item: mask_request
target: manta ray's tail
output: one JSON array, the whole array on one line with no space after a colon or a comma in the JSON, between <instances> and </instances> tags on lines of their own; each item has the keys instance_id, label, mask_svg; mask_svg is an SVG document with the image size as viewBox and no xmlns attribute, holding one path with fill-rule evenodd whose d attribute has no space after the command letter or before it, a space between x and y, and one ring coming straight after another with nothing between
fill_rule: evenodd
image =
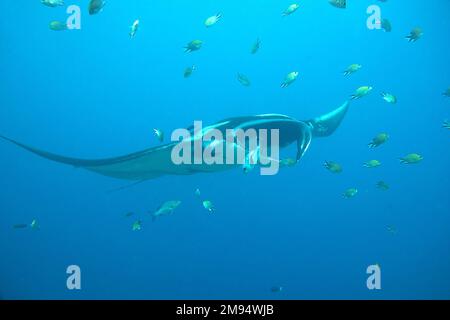
<instances>
[{"instance_id":1,"label":"manta ray's tail","mask_svg":"<svg viewBox=\"0 0 450 320\"><path fill-rule=\"evenodd\" d=\"M306 122L312 129L313 137L325 137L331 135L339 126L346 114L348 110L349 106L349 101L347 101L338 108L328 113L313 119L306 121Z\"/></svg>"}]
</instances>

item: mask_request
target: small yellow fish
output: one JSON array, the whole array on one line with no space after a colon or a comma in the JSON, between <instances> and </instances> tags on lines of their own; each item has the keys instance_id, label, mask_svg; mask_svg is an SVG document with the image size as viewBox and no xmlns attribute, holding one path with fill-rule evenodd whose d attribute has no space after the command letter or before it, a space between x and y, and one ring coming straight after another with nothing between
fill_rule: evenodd
<instances>
[{"instance_id":1,"label":"small yellow fish","mask_svg":"<svg viewBox=\"0 0 450 320\"><path fill-rule=\"evenodd\" d=\"M181 201L177 200L170 200L172 201L167 201L160 206L153 214L152 212L152 220L154 221L159 217L165 215L169 215L173 214L174 210L181 204Z\"/></svg>"},{"instance_id":2,"label":"small yellow fish","mask_svg":"<svg viewBox=\"0 0 450 320\"><path fill-rule=\"evenodd\" d=\"M35 219L31 221L30 227L34 230L39 230L40 228L40 227L36 219Z\"/></svg>"},{"instance_id":3,"label":"small yellow fish","mask_svg":"<svg viewBox=\"0 0 450 320\"><path fill-rule=\"evenodd\" d=\"M346 0L329 0L329 3L335 7L338 8L345 9L346 7Z\"/></svg>"},{"instance_id":4,"label":"small yellow fish","mask_svg":"<svg viewBox=\"0 0 450 320\"><path fill-rule=\"evenodd\" d=\"M248 77L243 74L239 73L237 75L238 82L239 81L242 85L247 87L251 85L251 82Z\"/></svg>"},{"instance_id":5,"label":"small yellow fish","mask_svg":"<svg viewBox=\"0 0 450 320\"><path fill-rule=\"evenodd\" d=\"M203 45L203 41L199 40L194 40L190 42L183 48L185 48L185 52L189 53L201 49L202 45Z\"/></svg>"},{"instance_id":6,"label":"small yellow fish","mask_svg":"<svg viewBox=\"0 0 450 320\"><path fill-rule=\"evenodd\" d=\"M358 190L355 188L349 188L351 189L347 189L343 194L343 197L347 199L352 198L358 193Z\"/></svg>"},{"instance_id":7,"label":"small yellow fish","mask_svg":"<svg viewBox=\"0 0 450 320\"><path fill-rule=\"evenodd\" d=\"M203 205L205 209L209 211L211 213L213 213L215 210L215 208L212 202L208 200L204 200L206 201L203 201Z\"/></svg>"},{"instance_id":8,"label":"small yellow fish","mask_svg":"<svg viewBox=\"0 0 450 320\"><path fill-rule=\"evenodd\" d=\"M343 170L341 165L335 162L331 161L327 161L324 163L324 167L330 171L330 172L335 173L341 173L342 171Z\"/></svg>"},{"instance_id":9,"label":"small yellow fish","mask_svg":"<svg viewBox=\"0 0 450 320\"><path fill-rule=\"evenodd\" d=\"M371 148L374 148L379 146L387 142L389 138L389 135L386 133L381 133L372 139L372 141L367 145Z\"/></svg>"},{"instance_id":10,"label":"small yellow fish","mask_svg":"<svg viewBox=\"0 0 450 320\"><path fill-rule=\"evenodd\" d=\"M162 130L155 128L154 127L153 131L156 136L160 142L163 142L164 138L164 134Z\"/></svg>"},{"instance_id":11,"label":"small yellow fish","mask_svg":"<svg viewBox=\"0 0 450 320\"><path fill-rule=\"evenodd\" d=\"M386 228L388 232L392 234L396 234L397 232L397 228L396 230L395 226L388 225Z\"/></svg>"},{"instance_id":12,"label":"small yellow fish","mask_svg":"<svg viewBox=\"0 0 450 320\"><path fill-rule=\"evenodd\" d=\"M442 128L450 129L450 121L446 120L444 121L442 126L444 127Z\"/></svg>"},{"instance_id":13,"label":"small yellow fish","mask_svg":"<svg viewBox=\"0 0 450 320\"><path fill-rule=\"evenodd\" d=\"M204 24L206 27L210 27L214 25L218 22L219 22L222 17L222 14L220 13L217 14L207 18L204 23Z\"/></svg>"},{"instance_id":14,"label":"small yellow fish","mask_svg":"<svg viewBox=\"0 0 450 320\"><path fill-rule=\"evenodd\" d=\"M396 104L397 102L397 98L393 94L382 92L384 93L381 93L382 96L385 101L392 104Z\"/></svg>"},{"instance_id":15,"label":"small yellow fish","mask_svg":"<svg viewBox=\"0 0 450 320\"><path fill-rule=\"evenodd\" d=\"M389 20L385 18L383 20L382 18L381 24L382 30L383 28L385 32L391 32L392 30L392 26L390 20Z\"/></svg>"},{"instance_id":16,"label":"small yellow fish","mask_svg":"<svg viewBox=\"0 0 450 320\"><path fill-rule=\"evenodd\" d=\"M274 293L278 293L282 291L283 289L283 287L279 286L275 286L271 288L271 292Z\"/></svg>"},{"instance_id":17,"label":"small yellow fish","mask_svg":"<svg viewBox=\"0 0 450 320\"><path fill-rule=\"evenodd\" d=\"M140 21L139 20L135 20L131 26L130 29L129 35L132 40L135 36L138 30Z\"/></svg>"},{"instance_id":18,"label":"small yellow fish","mask_svg":"<svg viewBox=\"0 0 450 320\"><path fill-rule=\"evenodd\" d=\"M299 4L293 3L295 4L292 4L284 11L282 15L285 16L291 15L293 13L300 7Z\"/></svg>"},{"instance_id":19,"label":"small yellow fish","mask_svg":"<svg viewBox=\"0 0 450 320\"><path fill-rule=\"evenodd\" d=\"M415 42L423 36L423 32L421 28L417 27L413 29L407 37L406 35L406 40L407 38L409 42Z\"/></svg>"},{"instance_id":20,"label":"small yellow fish","mask_svg":"<svg viewBox=\"0 0 450 320\"><path fill-rule=\"evenodd\" d=\"M91 0L89 4L89 14L92 15L99 13L102 11L106 3L104 0Z\"/></svg>"},{"instance_id":21,"label":"small yellow fish","mask_svg":"<svg viewBox=\"0 0 450 320\"><path fill-rule=\"evenodd\" d=\"M41 3L49 7L65 6L64 5L64 0L41 0Z\"/></svg>"},{"instance_id":22,"label":"small yellow fish","mask_svg":"<svg viewBox=\"0 0 450 320\"><path fill-rule=\"evenodd\" d=\"M350 65L343 73L344 73L344 76L350 75L356 72L362 68L363 67L359 64L354 64Z\"/></svg>"},{"instance_id":23,"label":"small yellow fish","mask_svg":"<svg viewBox=\"0 0 450 320\"><path fill-rule=\"evenodd\" d=\"M281 160L280 161L280 166L283 167L292 167L296 165L297 164L297 160L292 158L286 158Z\"/></svg>"},{"instance_id":24,"label":"small yellow fish","mask_svg":"<svg viewBox=\"0 0 450 320\"><path fill-rule=\"evenodd\" d=\"M400 162L403 164L415 164L420 162L424 159L423 158L421 155L416 153L411 153L413 154L408 154L408 155L402 158L400 158Z\"/></svg>"},{"instance_id":25,"label":"small yellow fish","mask_svg":"<svg viewBox=\"0 0 450 320\"><path fill-rule=\"evenodd\" d=\"M351 95L351 98L352 100L359 99L365 96L371 92L373 88L370 86L361 86L363 87L359 87L353 95Z\"/></svg>"},{"instance_id":26,"label":"small yellow fish","mask_svg":"<svg viewBox=\"0 0 450 320\"><path fill-rule=\"evenodd\" d=\"M192 67L187 67L184 72L184 78L188 78L192 75L193 71L197 70L196 69L196 66L194 65L190 66Z\"/></svg>"},{"instance_id":27,"label":"small yellow fish","mask_svg":"<svg viewBox=\"0 0 450 320\"><path fill-rule=\"evenodd\" d=\"M28 225L26 224L17 224L12 227L15 229L23 229L28 227Z\"/></svg>"},{"instance_id":28,"label":"small yellow fish","mask_svg":"<svg viewBox=\"0 0 450 320\"><path fill-rule=\"evenodd\" d=\"M372 160L368 161L364 163L364 167L369 168L375 168L380 166L381 164L381 162L377 160Z\"/></svg>"},{"instance_id":29,"label":"small yellow fish","mask_svg":"<svg viewBox=\"0 0 450 320\"><path fill-rule=\"evenodd\" d=\"M67 24L63 22L59 21L53 21L49 23L49 28L54 31L63 31L68 29Z\"/></svg>"},{"instance_id":30,"label":"small yellow fish","mask_svg":"<svg viewBox=\"0 0 450 320\"><path fill-rule=\"evenodd\" d=\"M251 54L255 54L259 51L261 42L259 38L258 37L256 41L253 45L251 49Z\"/></svg>"},{"instance_id":31,"label":"small yellow fish","mask_svg":"<svg viewBox=\"0 0 450 320\"><path fill-rule=\"evenodd\" d=\"M387 184L383 181L378 181L376 185L378 189L380 189L384 191L386 191L390 188L388 184Z\"/></svg>"},{"instance_id":32,"label":"small yellow fish","mask_svg":"<svg viewBox=\"0 0 450 320\"><path fill-rule=\"evenodd\" d=\"M138 220L134 222L132 226L132 231L140 231L142 227L142 224L140 220Z\"/></svg>"},{"instance_id":33,"label":"small yellow fish","mask_svg":"<svg viewBox=\"0 0 450 320\"><path fill-rule=\"evenodd\" d=\"M285 79L281 85L282 88L285 88L292 84L298 78L299 74L299 72L295 71L294 72L290 72L285 78Z\"/></svg>"}]
</instances>

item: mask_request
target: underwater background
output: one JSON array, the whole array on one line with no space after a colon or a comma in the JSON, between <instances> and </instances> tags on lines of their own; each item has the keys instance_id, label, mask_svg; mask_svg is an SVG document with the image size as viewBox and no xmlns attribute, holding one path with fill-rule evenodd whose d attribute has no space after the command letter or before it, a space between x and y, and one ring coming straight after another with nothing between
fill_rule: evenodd
<instances>
[{"instance_id":1,"label":"underwater background","mask_svg":"<svg viewBox=\"0 0 450 320\"><path fill-rule=\"evenodd\" d=\"M325 0L300 0L300 9L286 17L280 15L292 2L271 0L211 1L153 0L107 1L103 11L93 16L86 11L90 1L66 0L65 6L50 8L37 1L0 1L0 134L55 153L82 158L102 158L121 155L158 145L151 128L163 129L167 142L173 129L187 127L197 119L209 124L228 117L278 112L303 120L323 114L341 105L360 86L373 86L371 94L351 102L350 110L339 129L329 138L315 139L298 166L282 168L276 176L261 176L258 169L245 174L240 169L188 176L166 176L115 192L110 191L129 184L122 181L45 160L0 140L0 298L8 299L450 299L450 201L449 197L450 131L441 125L450 115L450 98L441 95L450 86L449 61L450 1L348 0L346 9L335 8ZM67 19L66 7L72 4L82 7L81 30L50 31L49 21ZM392 22L392 32L368 29L366 8L373 4L380 6L382 16ZM82 290L66 289L66 267L78 264L82 275ZM181 200L174 214L152 221L151 214L166 200ZM377 263L381 268L381 290L368 290L366 268ZM380 132L389 133L389 141L376 149L367 145ZM401 164L399 158L411 153L423 155L423 162L409 165ZM204 40L202 49L186 54L183 47L194 38ZM290 71L299 71L299 79L286 89L279 86ZM341 163L343 172L335 175L323 167L325 160ZM215 213L208 213L194 193L198 187L202 198L214 203ZM410 43L405 38L415 26L423 29L423 37ZM222 18L216 25L206 29L204 20L220 11ZM342 74L349 64L362 64L362 69L346 77ZM399 99L395 105L382 100L381 92L393 93ZM139 32L130 40L128 27L139 18ZM248 88L237 81L238 71L252 80ZM382 162L379 168L366 168L362 165L373 158ZM359 191L355 197L346 200L342 193L350 187ZM18 224L29 224L35 218L40 229L12 227ZM197 66L191 77L183 78L183 71L191 65ZM258 37L262 43L256 55L249 52ZM131 225L140 218L143 229L134 232ZM375 184L384 180L391 188L382 191ZM282 152L295 155L295 147Z\"/></svg>"}]
</instances>

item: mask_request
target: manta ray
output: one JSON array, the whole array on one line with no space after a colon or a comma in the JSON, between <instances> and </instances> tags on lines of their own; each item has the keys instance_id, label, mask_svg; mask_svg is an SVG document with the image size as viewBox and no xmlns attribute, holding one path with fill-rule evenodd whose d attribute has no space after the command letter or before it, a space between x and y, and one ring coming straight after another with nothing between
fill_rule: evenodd
<instances>
[{"instance_id":1,"label":"manta ray","mask_svg":"<svg viewBox=\"0 0 450 320\"><path fill-rule=\"evenodd\" d=\"M200 164L175 164L171 158L172 149L176 146L177 142L173 142L141 151L117 157L101 159L81 159L62 156L39 149L0 135L1 138L14 144L21 148L46 159L84 169L109 177L120 179L140 182L166 175L189 175L202 172L215 172L227 169L236 165ZM279 147L284 148L296 142L297 147L296 162L300 160L308 149L313 138L330 136L339 126L347 112L349 107L349 102L347 101L331 112L312 119L303 121L281 114L268 114L228 118L204 128L200 135L196 135L196 139L201 139L209 130L214 129L224 132L228 129L279 129Z\"/></svg>"}]
</instances>

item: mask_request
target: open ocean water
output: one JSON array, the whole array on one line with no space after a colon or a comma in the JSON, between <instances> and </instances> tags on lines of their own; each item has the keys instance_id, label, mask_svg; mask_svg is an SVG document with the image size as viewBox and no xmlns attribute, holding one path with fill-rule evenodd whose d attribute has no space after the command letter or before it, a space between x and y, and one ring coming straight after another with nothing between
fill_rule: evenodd
<instances>
[{"instance_id":1,"label":"open ocean water","mask_svg":"<svg viewBox=\"0 0 450 320\"><path fill-rule=\"evenodd\" d=\"M281 168L278 174L264 177L257 168L245 174L241 168L214 173L163 176L129 187L130 181L116 179L43 159L4 140L0 140L0 296L5 299L450 299L450 132L443 121L450 118L450 98L442 94L450 87L449 1L349 0L345 9L330 5L327 0L300 0L298 10L286 16L281 15L292 2L268 0L214 1L151 0L108 1L101 12L89 15L87 0L66 0L63 6L49 7L36 0L19 1L0 1L0 134L40 149L75 158L98 159L118 156L161 145L152 128L163 130L167 144L174 129L188 127L197 119L208 125L230 117L275 113L306 121L341 106L361 86L373 87L369 94L351 101L346 117L333 135L314 140L297 165ZM68 5L80 6L81 29L56 31L49 29L50 21L66 21ZM379 7L381 18L389 20L393 30L369 29L370 15L366 11L371 4ZM81 290L68 290L66 269L72 265L79 266ZM172 214L152 219L152 214L168 200L182 201ZM382 288L369 290L367 267L374 265ZM376 148L367 146L379 133L387 133L390 139ZM279 87L288 73L298 71L298 78L286 88ZM184 52L185 45L195 39L203 40L200 50ZM422 159L418 163L404 164L399 159L415 153ZM342 172L334 173L324 167L326 160L340 164ZM345 77L343 71L352 64L360 64L362 68ZM417 42L405 39L415 27L420 27ZM217 23L206 28L205 19L220 12ZM295 157L295 144L282 151L283 156ZM129 34L131 25L139 18L139 26L133 39ZM237 80L237 73L245 75L251 85L245 86ZM382 93L395 95L396 104L383 100ZM351 198L342 197L350 187L359 191ZM378 159L379 167L367 168L365 162ZM192 76L184 78L183 71L194 64ZM255 54L250 53L258 38L261 46ZM215 210L209 211L201 201L210 201ZM381 180L390 188L376 187Z\"/></svg>"}]
</instances>

